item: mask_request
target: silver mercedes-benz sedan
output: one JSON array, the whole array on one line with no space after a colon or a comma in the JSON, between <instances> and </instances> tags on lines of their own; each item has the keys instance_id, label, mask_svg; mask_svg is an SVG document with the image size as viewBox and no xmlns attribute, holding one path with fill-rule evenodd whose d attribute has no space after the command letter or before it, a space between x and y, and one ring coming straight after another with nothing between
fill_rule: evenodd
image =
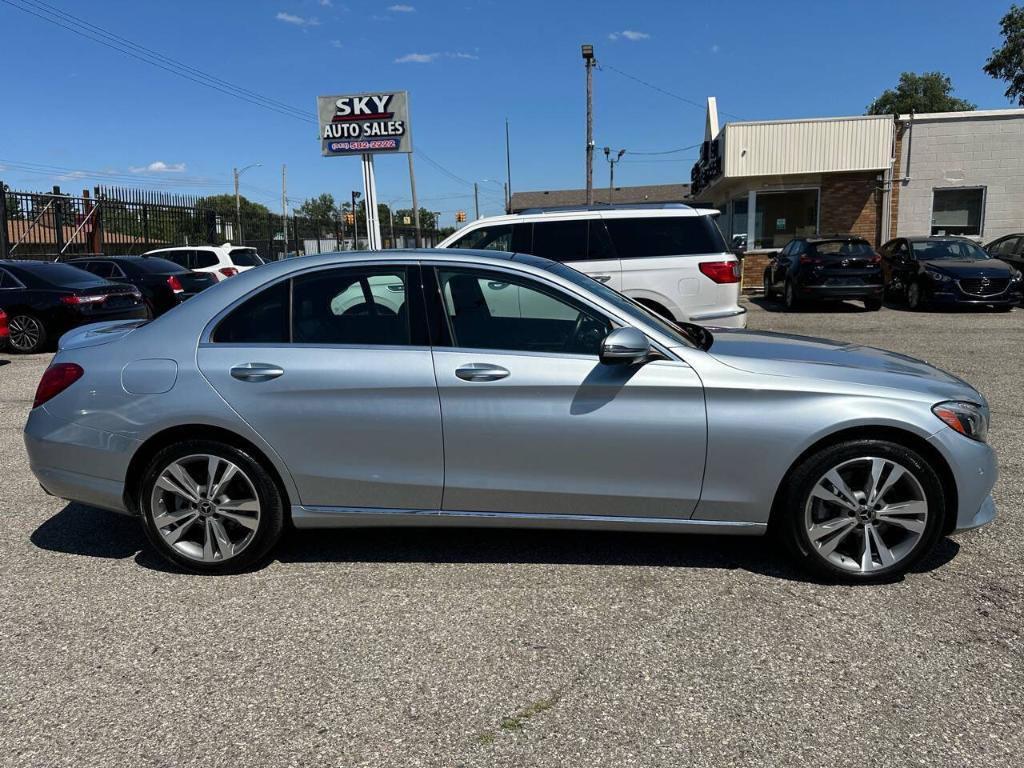
<instances>
[{"instance_id":1,"label":"silver mercedes-benz sedan","mask_svg":"<svg viewBox=\"0 0 1024 768\"><path fill-rule=\"evenodd\" d=\"M32 468L44 489L57 496L140 517L153 547L179 566L206 573L238 572L267 557L289 519L298 528L369 526L511 526L757 535L775 531L799 561L825 577L865 582L894 578L924 556L942 536L992 521L996 461L986 439L990 411L983 397L964 381L917 360L867 347L794 336L671 325L611 289L563 265L530 256L449 250L324 255L273 263L218 284L156 320L98 324L69 332L41 381L24 434Z\"/></svg>"}]
</instances>

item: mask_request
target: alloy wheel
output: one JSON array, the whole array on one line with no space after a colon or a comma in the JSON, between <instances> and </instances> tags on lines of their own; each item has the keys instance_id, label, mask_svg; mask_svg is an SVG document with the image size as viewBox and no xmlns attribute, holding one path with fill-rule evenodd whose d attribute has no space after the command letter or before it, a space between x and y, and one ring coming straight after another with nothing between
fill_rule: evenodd
<instances>
[{"instance_id":1,"label":"alloy wheel","mask_svg":"<svg viewBox=\"0 0 1024 768\"><path fill-rule=\"evenodd\" d=\"M37 348L43 335L43 328L39 320L29 315L18 315L9 320L9 342L14 349L21 352L29 352Z\"/></svg>"},{"instance_id":2,"label":"alloy wheel","mask_svg":"<svg viewBox=\"0 0 1024 768\"><path fill-rule=\"evenodd\" d=\"M166 544L187 558L206 563L219 563L236 556L246 549L252 541L260 524L261 507L253 482L239 466L228 460L211 454L195 454L175 460L160 473L153 488L150 509L154 526Z\"/></svg>"},{"instance_id":3,"label":"alloy wheel","mask_svg":"<svg viewBox=\"0 0 1024 768\"><path fill-rule=\"evenodd\" d=\"M921 291L920 286L916 283L912 283L907 290L907 302L910 309L915 310L919 308L921 303Z\"/></svg>"},{"instance_id":4,"label":"alloy wheel","mask_svg":"<svg viewBox=\"0 0 1024 768\"><path fill-rule=\"evenodd\" d=\"M805 503L804 526L813 551L832 565L848 572L866 574L895 566L910 555L925 533L929 514L928 503L921 483L909 469L893 460L877 457L861 457L842 462L821 476Z\"/></svg>"}]
</instances>

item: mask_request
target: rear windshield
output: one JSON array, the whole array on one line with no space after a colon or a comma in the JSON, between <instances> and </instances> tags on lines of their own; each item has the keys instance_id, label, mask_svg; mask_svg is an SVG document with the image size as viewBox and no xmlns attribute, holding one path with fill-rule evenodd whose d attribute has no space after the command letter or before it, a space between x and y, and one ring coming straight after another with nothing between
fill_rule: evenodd
<instances>
[{"instance_id":1,"label":"rear windshield","mask_svg":"<svg viewBox=\"0 0 1024 768\"><path fill-rule=\"evenodd\" d=\"M620 259L668 256L724 253L729 250L715 220L710 216L676 216L672 217L605 218L606 227Z\"/></svg>"},{"instance_id":2,"label":"rear windshield","mask_svg":"<svg viewBox=\"0 0 1024 768\"><path fill-rule=\"evenodd\" d=\"M19 276L25 274L55 286L66 287L90 287L104 285L109 285L109 281L98 277L80 268L63 263L47 262L41 262L27 267L22 265L10 268L12 272Z\"/></svg>"},{"instance_id":3,"label":"rear windshield","mask_svg":"<svg viewBox=\"0 0 1024 768\"><path fill-rule=\"evenodd\" d=\"M230 256L231 260L236 266L251 267L259 266L264 264L264 262L255 249L249 248L235 248L230 251Z\"/></svg>"},{"instance_id":4,"label":"rear windshield","mask_svg":"<svg viewBox=\"0 0 1024 768\"><path fill-rule=\"evenodd\" d=\"M181 266L165 258L149 257L137 259L125 263L131 268L143 273L152 274L164 275L185 273L189 271Z\"/></svg>"},{"instance_id":5,"label":"rear windshield","mask_svg":"<svg viewBox=\"0 0 1024 768\"><path fill-rule=\"evenodd\" d=\"M869 244L865 241L858 241L838 240L836 241L827 241L811 244L811 248L819 255L826 256L839 256L843 257L858 256L869 256L873 255L873 250Z\"/></svg>"},{"instance_id":6,"label":"rear windshield","mask_svg":"<svg viewBox=\"0 0 1024 768\"><path fill-rule=\"evenodd\" d=\"M916 258L923 261L949 259L963 260L990 259L990 255L979 246L969 241L963 240L948 240L946 241L920 241L911 243L912 250Z\"/></svg>"}]
</instances>

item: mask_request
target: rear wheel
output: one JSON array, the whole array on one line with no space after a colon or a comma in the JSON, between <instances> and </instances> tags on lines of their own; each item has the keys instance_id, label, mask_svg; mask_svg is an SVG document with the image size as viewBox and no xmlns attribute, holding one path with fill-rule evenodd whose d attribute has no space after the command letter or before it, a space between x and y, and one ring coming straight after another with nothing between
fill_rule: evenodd
<instances>
[{"instance_id":1,"label":"rear wheel","mask_svg":"<svg viewBox=\"0 0 1024 768\"><path fill-rule=\"evenodd\" d=\"M770 299L774 298L774 291L772 287L770 272L766 270L763 277L763 295L765 299Z\"/></svg>"},{"instance_id":2,"label":"rear wheel","mask_svg":"<svg viewBox=\"0 0 1024 768\"><path fill-rule=\"evenodd\" d=\"M903 574L934 547L943 529L945 503L941 482L934 468L919 453L891 441L860 439L828 447L804 460L787 480L787 491L782 501L780 528L787 546L804 567L831 578L857 583L885 581Z\"/></svg>"},{"instance_id":3,"label":"rear wheel","mask_svg":"<svg viewBox=\"0 0 1024 768\"><path fill-rule=\"evenodd\" d=\"M791 281L787 280L784 289L784 303L787 309L794 310L798 308L800 303L795 290L795 287Z\"/></svg>"},{"instance_id":4,"label":"rear wheel","mask_svg":"<svg viewBox=\"0 0 1024 768\"><path fill-rule=\"evenodd\" d=\"M9 333L8 341L11 349L17 352L28 354L40 352L44 348L48 336L45 326L39 318L31 314L25 313L12 316L8 321Z\"/></svg>"},{"instance_id":5,"label":"rear wheel","mask_svg":"<svg viewBox=\"0 0 1024 768\"><path fill-rule=\"evenodd\" d=\"M257 460L233 446L216 441L199 440L185 442L162 449L145 470L140 496L144 528L150 541L162 556L179 566L200 573L219 574L243 571L268 553L281 537L284 515L282 496L271 475Z\"/></svg>"},{"instance_id":6,"label":"rear wheel","mask_svg":"<svg viewBox=\"0 0 1024 768\"><path fill-rule=\"evenodd\" d=\"M908 308L913 311L918 311L924 307L924 297L922 288L919 282L915 281L908 286L906 296Z\"/></svg>"}]
</instances>

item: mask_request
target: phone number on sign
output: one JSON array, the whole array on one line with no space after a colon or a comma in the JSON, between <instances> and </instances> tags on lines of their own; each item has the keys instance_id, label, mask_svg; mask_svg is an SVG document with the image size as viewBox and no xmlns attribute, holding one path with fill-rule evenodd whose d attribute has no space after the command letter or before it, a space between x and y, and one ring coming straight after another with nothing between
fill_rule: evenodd
<instances>
[{"instance_id":1,"label":"phone number on sign","mask_svg":"<svg viewBox=\"0 0 1024 768\"><path fill-rule=\"evenodd\" d=\"M381 139L379 140L372 140L336 141L328 143L328 150L332 152L361 151L367 151L397 149L399 145L399 139Z\"/></svg>"}]
</instances>

